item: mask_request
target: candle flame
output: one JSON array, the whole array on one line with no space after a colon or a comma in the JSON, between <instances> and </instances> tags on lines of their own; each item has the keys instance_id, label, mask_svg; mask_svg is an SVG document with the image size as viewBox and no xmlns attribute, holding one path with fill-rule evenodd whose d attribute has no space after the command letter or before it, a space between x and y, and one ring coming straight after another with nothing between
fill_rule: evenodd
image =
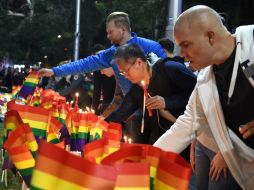
<instances>
[{"instance_id":1,"label":"candle flame","mask_svg":"<svg viewBox=\"0 0 254 190\"><path fill-rule=\"evenodd\" d=\"M75 97L79 97L79 93L77 91L75 95L77 96Z\"/></svg>"},{"instance_id":2,"label":"candle flame","mask_svg":"<svg viewBox=\"0 0 254 190\"><path fill-rule=\"evenodd\" d=\"M142 87L143 86L145 86L145 81L143 79L141 82Z\"/></svg>"},{"instance_id":3,"label":"candle flame","mask_svg":"<svg viewBox=\"0 0 254 190\"><path fill-rule=\"evenodd\" d=\"M90 108L88 107L86 107L86 111L90 112Z\"/></svg>"},{"instance_id":4,"label":"candle flame","mask_svg":"<svg viewBox=\"0 0 254 190\"><path fill-rule=\"evenodd\" d=\"M130 137L128 140L129 145L130 144L132 143L132 139Z\"/></svg>"}]
</instances>

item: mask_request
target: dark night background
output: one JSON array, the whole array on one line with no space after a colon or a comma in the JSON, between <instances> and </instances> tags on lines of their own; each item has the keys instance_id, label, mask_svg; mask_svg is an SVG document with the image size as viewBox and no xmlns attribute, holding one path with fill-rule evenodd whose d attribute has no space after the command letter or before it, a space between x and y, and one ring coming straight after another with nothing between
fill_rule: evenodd
<instances>
[{"instance_id":1,"label":"dark night background","mask_svg":"<svg viewBox=\"0 0 254 190\"><path fill-rule=\"evenodd\" d=\"M0 61L7 57L15 64L23 64L27 65L42 62L42 66L51 66L59 64L59 62L64 60L73 59L76 1L64 0L0 0ZM128 13L130 17L132 30L140 36L156 40L164 36L168 18L168 0L97 0L81 0L80 37L80 58L87 56L91 53L91 47L96 43L102 43L108 47L110 44L106 38L105 25L105 19L108 14L114 11L123 11ZM182 0L182 7L183 11L192 6L201 4L210 6L223 15L233 31L237 26L250 24L254 23L254 0ZM60 34L62 38L56 38Z\"/></svg>"}]
</instances>

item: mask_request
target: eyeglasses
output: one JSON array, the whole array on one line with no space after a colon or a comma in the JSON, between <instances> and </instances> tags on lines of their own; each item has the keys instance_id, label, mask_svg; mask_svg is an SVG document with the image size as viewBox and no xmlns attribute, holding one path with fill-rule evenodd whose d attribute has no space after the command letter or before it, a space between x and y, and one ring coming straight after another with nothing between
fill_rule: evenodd
<instances>
[{"instance_id":1,"label":"eyeglasses","mask_svg":"<svg viewBox=\"0 0 254 190\"><path fill-rule=\"evenodd\" d=\"M133 65L135 65L137 58L132 62L131 67L130 65L126 71L123 71L119 72L121 76L122 75L126 75L130 70Z\"/></svg>"}]
</instances>

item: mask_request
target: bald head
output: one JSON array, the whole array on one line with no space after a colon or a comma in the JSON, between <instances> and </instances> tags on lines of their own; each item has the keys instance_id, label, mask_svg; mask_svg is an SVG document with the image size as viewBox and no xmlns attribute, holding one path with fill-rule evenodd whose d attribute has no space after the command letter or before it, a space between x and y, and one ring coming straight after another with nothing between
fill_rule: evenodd
<instances>
[{"instance_id":1,"label":"bald head","mask_svg":"<svg viewBox=\"0 0 254 190\"><path fill-rule=\"evenodd\" d=\"M227 30L222 23L220 15L214 10L211 8L203 5L199 5L190 8L183 12L178 18L175 24L175 27L174 32L180 29L181 31L183 27L187 28L186 27L190 30L198 30L196 31L207 30L218 31L222 34L223 32L227 33Z\"/></svg>"},{"instance_id":2,"label":"bald head","mask_svg":"<svg viewBox=\"0 0 254 190\"><path fill-rule=\"evenodd\" d=\"M220 15L214 10L206 6L195 6L187 10L180 15L175 24L174 31L174 37L176 42L180 47L181 52L181 56L184 57L190 61L190 65L193 68L198 70L212 64L220 64L224 62L232 52L234 48L234 37L227 30L222 23Z\"/></svg>"}]
</instances>

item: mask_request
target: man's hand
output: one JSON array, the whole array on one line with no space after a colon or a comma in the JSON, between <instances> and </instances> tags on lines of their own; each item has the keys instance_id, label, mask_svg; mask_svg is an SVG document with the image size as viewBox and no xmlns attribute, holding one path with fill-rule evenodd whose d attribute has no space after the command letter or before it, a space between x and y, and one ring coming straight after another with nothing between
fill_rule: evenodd
<instances>
[{"instance_id":1,"label":"man's hand","mask_svg":"<svg viewBox=\"0 0 254 190\"><path fill-rule=\"evenodd\" d=\"M54 75L54 73L52 69L48 69L42 68L44 69L40 69L39 72L39 76L42 77L50 77Z\"/></svg>"},{"instance_id":2,"label":"man's hand","mask_svg":"<svg viewBox=\"0 0 254 190\"><path fill-rule=\"evenodd\" d=\"M244 139L246 139L253 135L254 133L254 120L251 121L244 125L241 125L240 129L239 127L239 130L242 135Z\"/></svg>"},{"instance_id":3,"label":"man's hand","mask_svg":"<svg viewBox=\"0 0 254 190\"><path fill-rule=\"evenodd\" d=\"M209 175L210 176L212 181L218 181L218 180L220 176L222 171L224 172L224 176L226 179L227 175L227 167L226 163L223 158L220 152L220 150L214 157L211 163Z\"/></svg>"},{"instance_id":4,"label":"man's hand","mask_svg":"<svg viewBox=\"0 0 254 190\"><path fill-rule=\"evenodd\" d=\"M156 96L151 97L147 100L146 104L147 108L154 109L165 109L166 106L164 98L160 96L156 95Z\"/></svg>"}]
</instances>

